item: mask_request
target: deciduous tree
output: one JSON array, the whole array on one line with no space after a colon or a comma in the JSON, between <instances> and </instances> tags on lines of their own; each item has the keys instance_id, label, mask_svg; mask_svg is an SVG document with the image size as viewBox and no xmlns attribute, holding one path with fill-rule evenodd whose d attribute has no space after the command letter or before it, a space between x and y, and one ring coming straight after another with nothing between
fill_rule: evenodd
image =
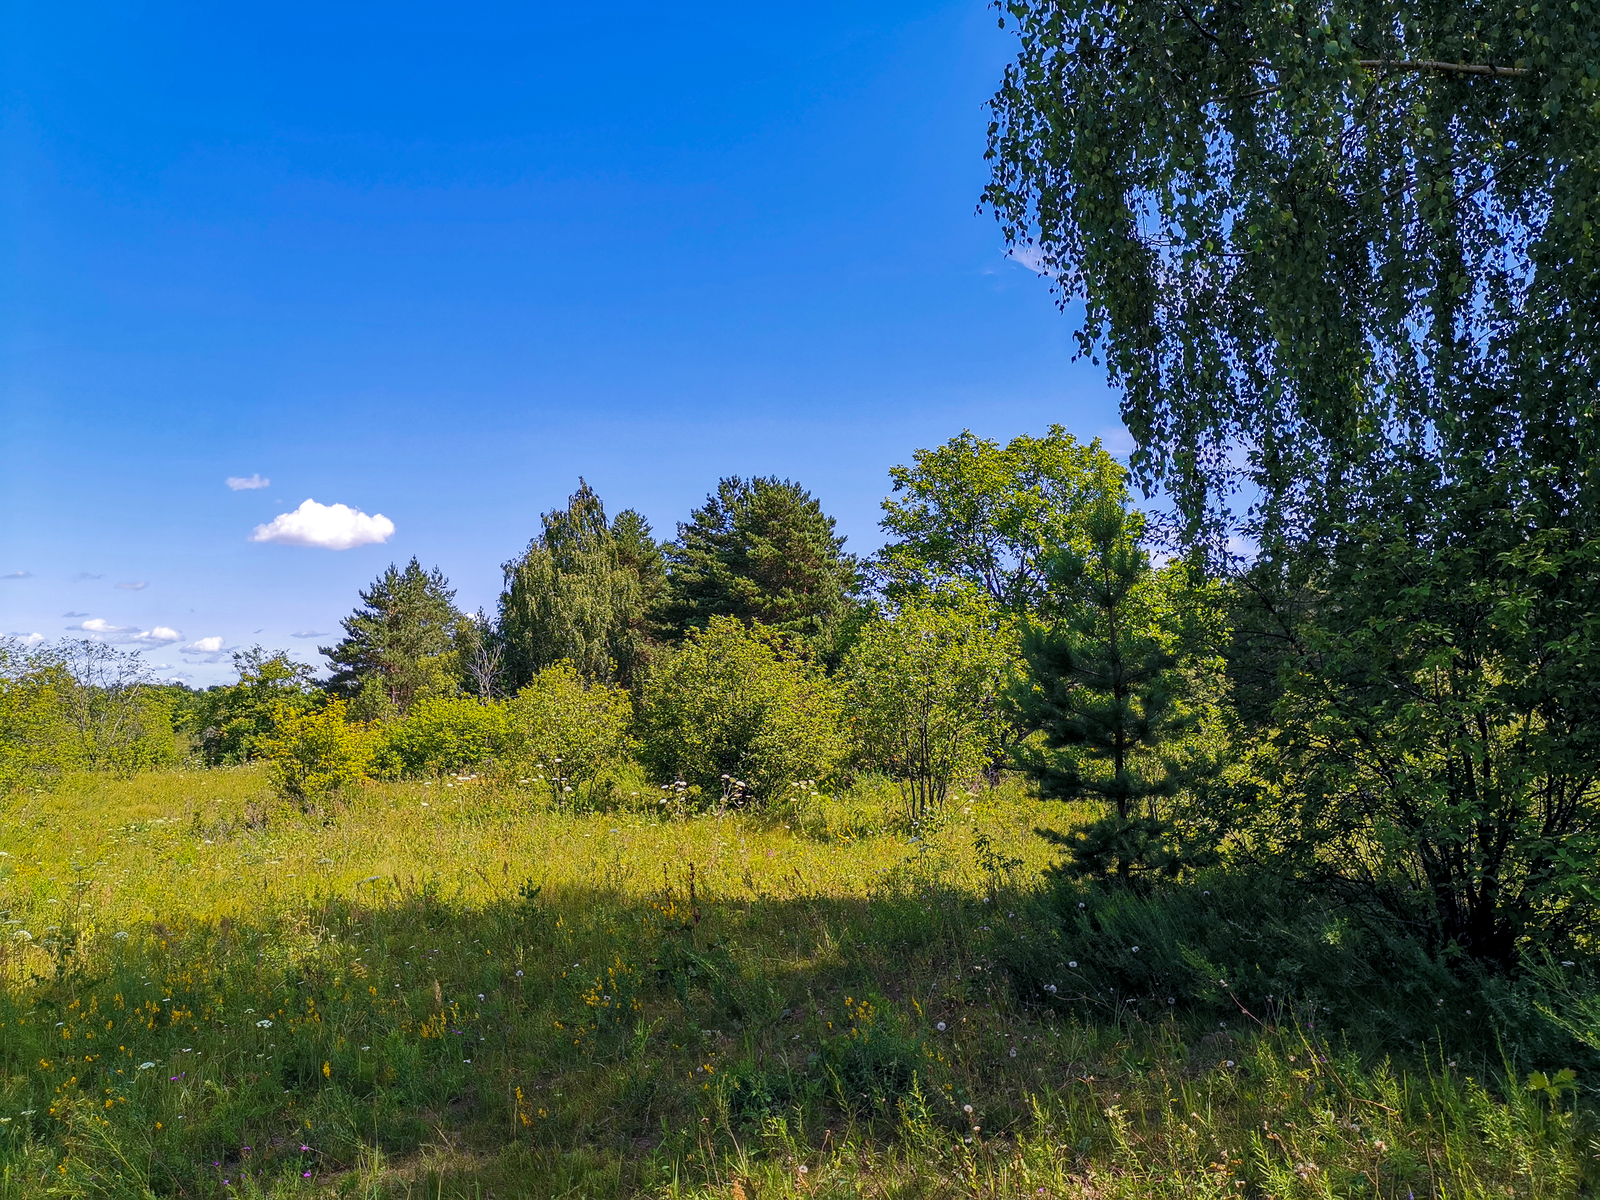
<instances>
[{"instance_id":1,"label":"deciduous tree","mask_svg":"<svg viewBox=\"0 0 1600 1200\"><path fill-rule=\"evenodd\" d=\"M569 662L585 679L637 685L650 659L649 618L664 583L663 555L642 515L628 509L608 523L600 497L582 480L565 507L542 515L542 531L520 558L504 565L505 587L499 602L498 636L503 656L502 670L508 691L516 691L556 662Z\"/></svg>"},{"instance_id":2,"label":"deciduous tree","mask_svg":"<svg viewBox=\"0 0 1600 1200\"><path fill-rule=\"evenodd\" d=\"M974 780L998 755L1007 740L1009 717L1001 703L1016 657L1015 639L1008 624L1002 628L989 604L969 591L964 603L905 600L883 619L866 625L840 670L846 686L847 718L866 763L900 781L909 822L914 828L942 812L951 788Z\"/></svg>"},{"instance_id":3,"label":"deciduous tree","mask_svg":"<svg viewBox=\"0 0 1600 1200\"><path fill-rule=\"evenodd\" d=\"M1275 664L1269 795L1258 837L1282 836L1306 871L1404 914L1479 961L1511 966L1528 937L1573 933L1595 910L1600 702L1592 648L1600 637L1600 429L1593 407L1600 380L1600 6L1393 2L1188 4L1182 0L1007 0L1021 48L994 101L989 198L1012 245L1058 285L1063 303L1084 301L1081 348L1105 361L1138 445L1131 462L1142 484L1164 486L1178 503L1194 546L1216 552L1241 527L1260 551L1239 582L1248 603L1238 626L1271 640Z\"/></svg>"},{"instance_id":4,"label":"deciduous tree","mask_svg":"<svg viewBox=\"0 0 1600 1200\"><path fill-rule=\"evenodd\" d=\"M886 592L893 597L927 595L957 583L979 588L1001 609L1016 617L1037 609L1046 597L1045 563L1058 548L1086 546L1085 515L1100 499L1122 500L1126 493L1127 470L1095 440L1082 446L1059 425L1052 425L1044 437L1018 436L1004 446L966 431L936 449L916 451L913 465L892 468L893 495L883 502L882 529L894 539L879 554L874 565Z\"/></svg>"}]
</instances>

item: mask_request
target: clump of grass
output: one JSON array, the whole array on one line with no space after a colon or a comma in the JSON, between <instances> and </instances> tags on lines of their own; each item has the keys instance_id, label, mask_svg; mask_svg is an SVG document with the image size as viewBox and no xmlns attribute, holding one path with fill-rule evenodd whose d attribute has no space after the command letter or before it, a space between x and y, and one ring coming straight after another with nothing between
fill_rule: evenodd
<instances>
[{"instance_id":1,"label":"clump of grass","mask_svg":"<svg viewBox=\"0 0 1600 1200\"><path fill-rule=\"evenodd\" d=\"M1241 1016L1210 1029L1130 1008L1106 1014L1034 1001L1006 954L1029 937L1028 883L1045 863L1033 826L1063 816L1012 789L961 796L944 825L913 840L883 821L876 797L809 797L803 803L835 815L820 830L790 814L663 815L656 806L577 814L552 812L536 793L467 779L371 785L317 814L275 804L259 772L240 769L80 782L12 804L0 872L4 985L0 1012L0 1195L683 1195L731 1196L920 1195L1568 1195L1593 1175L1590 1127L1569 1091L1506 1089L1440 1061L1402 1066L1358 1054L1330 1029L1259 1028Z\"/></svg>"}]
</instances>

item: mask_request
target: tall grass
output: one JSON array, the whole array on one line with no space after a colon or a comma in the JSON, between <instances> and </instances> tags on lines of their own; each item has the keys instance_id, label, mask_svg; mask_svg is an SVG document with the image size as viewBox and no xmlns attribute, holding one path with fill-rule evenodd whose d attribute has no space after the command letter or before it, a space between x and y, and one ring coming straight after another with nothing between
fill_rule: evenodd
<instances>
[{"instance_id":1,"label":"tall grass","mask_svg":"<svg viewBox=\"0 0 1600 1200\"><path fill-rule=\"evenodd\" d=\"M463 780L367 786L349 800L311 814L278 804L254 769L68 781L58 792L8 801L0 862L0 1121L0 1196L577 1196L1570 1195L1596 1176L1591 1128L1567 1091L1522 1089L1443 1058L1396 1065L1303 1020L1185 1019L1133 1005L1068 1006L1043 961L1019 954L1059 898L1032 890L1048 849L1031 830L1075 816L1008 788L961 798L942 827L914 840L896 829L897 794L868 785L844 799L800 789L773 813L685 816L646 793L636 807L586 814L554 813L534 793Z\"/></svg>"}]
</instances>

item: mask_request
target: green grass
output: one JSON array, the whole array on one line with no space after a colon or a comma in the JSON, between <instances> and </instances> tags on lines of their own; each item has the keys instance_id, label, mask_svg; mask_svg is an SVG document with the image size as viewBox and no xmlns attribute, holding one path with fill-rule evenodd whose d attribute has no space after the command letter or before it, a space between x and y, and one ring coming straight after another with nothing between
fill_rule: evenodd
<instances>
[{"instance_id":1,"label":"green grass","mask_svg":"<svg viewBox=\"0 0 1600 1200\"><path fill-rule=\"evenodd\" d=\"M866 786L847 800L813 799L771 815L676 818L655 810L554 814L533 795L469 782L376 785L308 815L271 800L263 774L246 769L70 780L54 793L6 800L1 837L0 1195L489 1196L1568 1196L1597 1178L1592 1128L1570 1099L1490 1086L1441 1060L1403 1068L1354 1054L1339 1037L1244 1019L1198 1025L1113 1011L1096 1023L1017 999L999 953L1036 919L1027 894L1049 850L1031 830L1076 815L1008 788L960 800L945 827L916 844L895 829L893 794Z\"/></svg>"}]
</instances>

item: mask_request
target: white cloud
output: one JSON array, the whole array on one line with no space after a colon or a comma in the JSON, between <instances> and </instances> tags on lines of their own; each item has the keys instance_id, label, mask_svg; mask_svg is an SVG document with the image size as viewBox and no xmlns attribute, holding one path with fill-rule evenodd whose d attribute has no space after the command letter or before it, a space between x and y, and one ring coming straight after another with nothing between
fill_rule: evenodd
<instances>
[{"instance_id":1,"label":"white cloud","mask_svg":"<svg viewBox=\"0 0 1600 1200\"><path fill-rule=\"evenodd\" d=\"M96 574L85 572L80 572L72 577L72 582L77 582L95 580L103 579L103 574Z\"/></svg>"},{"instance_id":2,"label":"white cloud","mask_svg":"<svg viewBox=\"0 0 1600 1200\"><path fill-rule=\"evenodd\" d=\"M199 639L179 648L179 653L192 658L196 663L218 663L229 661L237 647L223 645L224 639L220 636L212 636Z\"/></svg>"},{"instance_id":3,"label":"white cloud","mask_svg":"<svg viewBox=\"0 0 1600 1200\"><path fill-rule=\"evenodd\" d=\"M1015 245L1006 251L1007 257L1040 274L1049 274L1050 264L1042 248L1036 245Z\"/></svg>"},{"instance_id":4,"label":"white cloud","mask_svg":"<svg viewBox=\"0 0 1600 1200\"><path fill-rule=\"evenodd\" d=\"M117 588L123 590L136 591L143 590L147 585L147 581L138 581L136 582L123 582L113 585Z\"/></svg>"},{"instance_id":5,"label":"white cloud","mask_svg":"<svg viewBox=\"0 0 1600 1200\"><path fill-rule=\"evenodd\" d=\"M37 646L46 640L43 634L37 632L25 633L13 631L8 636L16 640L26 647Z\"/></svg>"},{"instance_id":6,"label":"white cloud","mask_svg":"<svg viewBox=\"0 0 1600 1200\"><path fill-rule=\"evenodd\" d=\"M250 537L250 541L343 550L367 544L382 544L395 532L394 523L380 513L371 516L343 504L323 505L308 498L294 512L281 514L270 523L257 526Z\"/></svg>"},{"instance_id":7,"label":"white cloud","mask_svg":"<svg viewBox=\"0 0 1600 1200\"><path fill-rule=\"evenodd\" d=\"M122 627L113 625L101 618L92 618L70 628L77 630L104 635L115 635L130 632L133 627Z\"/></svg>"},{"instance_id":8,"label":"white cloud","mask_svg":"<svg viewBox=\"0 0 1600 1200\"><path fill-rule=\"evenodd\" d=\"M0 577L7 579L23 579L32 577L31 572L24 570L19 570Z\"/></svg>"},{"instance_id":9,"label":"white cloud","mask_svg":"<svg viewBox=\"0 0 1600 1200\"><path fill-rule=\"evenodd\" d=\"M61 615L67 619L79 619L88 617L89 613L83 612L69 611Z\"/></svg>"},{"instance_id":10,"label":"white cloud","mask_svg":"<svg viewBox=\"0 0 1600 1200\"><path fill-rule=\"evenodd\" d=\"M225 482L228 487L234 491L263 489L270 486L271 480L257 473L247 477L228 477Z\"/></svg>"},{"instance_id":11,"label":"white cloud","mask_svg":"<svg viewBox=\"0 0 1600 1200\"><path fill-rule=\"evenodd\" d=\"M325 636L324 632L312 630L304 630L291 633L292 637L303 639Z\"/></svg>"},{"instance_id":12,"label":"white cloud","mask_svg":"<svg viewBox=\"0 0 1600 1200\"><path fill-rule=\"evenodd\" d=\"M95 635L95 639L106 643L148 646L164 646L182 640L182 633L172 628L158 625L149 630L141 630L133 626L116 626L101 618L91 618L69 628L69 630Z\"/></svg>"}]
</instances>

